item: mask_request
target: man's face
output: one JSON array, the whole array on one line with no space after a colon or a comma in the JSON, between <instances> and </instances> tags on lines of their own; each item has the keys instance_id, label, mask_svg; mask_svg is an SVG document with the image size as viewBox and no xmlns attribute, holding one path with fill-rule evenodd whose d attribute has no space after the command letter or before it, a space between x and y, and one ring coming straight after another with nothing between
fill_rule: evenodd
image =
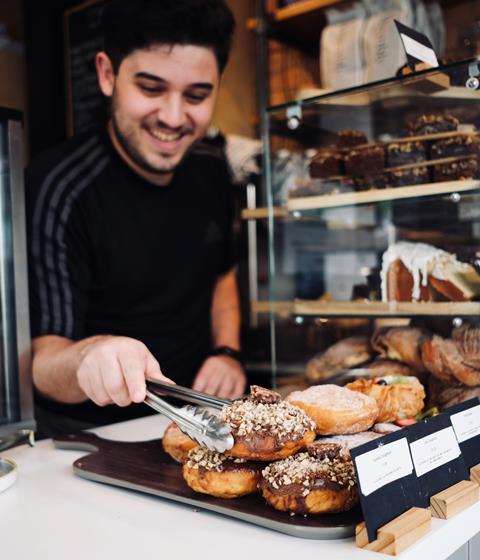
<instances>
[{"instance_id":1,"label":"man's face","mask_svg":"<svg viewBox=\"0 0 480 560\"><path fill-rule=\"evenodd\" d=\"M123 60L114 79L112 99L112 121L115 135L125 155L144 171L157 174L171 174L196 142L205 135L212 118L219 85L219 71L214 53L211 49L188 45L163 45L135 51Z\"/></svg>"}]
</instances>

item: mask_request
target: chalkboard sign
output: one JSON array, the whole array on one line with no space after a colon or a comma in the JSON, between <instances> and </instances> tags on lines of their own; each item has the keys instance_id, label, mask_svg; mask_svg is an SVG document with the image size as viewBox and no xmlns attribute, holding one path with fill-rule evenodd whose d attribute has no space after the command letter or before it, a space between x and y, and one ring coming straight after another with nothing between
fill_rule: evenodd
<instances>
[{"instance_id":1,"label":"chalkboard sign","mask_svg":"<svg viewBox=\"0 0 480 560\"><path fill-rule=\"evenodd\" d=\"M102 49L102 40L100 28L101 14L107 0L91 0L66 11L64 20L65 30L66 89L67 107L67 133L70 137L73 133L79 133L94 127L105 118L105 101L98 85L95 68L95 54Z\"/></svg>"}]
</instances>

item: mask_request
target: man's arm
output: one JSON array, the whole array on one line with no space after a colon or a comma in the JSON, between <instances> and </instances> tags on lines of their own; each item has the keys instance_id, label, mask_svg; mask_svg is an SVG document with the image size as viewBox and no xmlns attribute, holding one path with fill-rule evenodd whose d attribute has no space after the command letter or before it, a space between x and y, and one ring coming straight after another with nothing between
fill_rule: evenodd
<instances>
[{"instance_id":1,"label":"man's arm","mask_svg":"<svg viewBox=\"0 0 480 560\"><path fill-rule=\"evenodd\" d=\"M231 270L217 280L213 295L212 306L212 335L214 346L227 346L240 350L240 305L235 271ZM206 359L195 379L192 389L216 395L222 398L236 398L244 394L246 379L244 370L239 362L229 356L213 356Z\"/></svg>"},{"instance_id":2,"label":"man's arm","mask_svg":"<svg viewBox=\"0 0 480 560\"><path fill-rule=\"evenodd\" d=\"M98 405L103 406L114 403L120 406L126 406L134 402L142 402L145 398L145 378L150 377L165 381L170 381L162 375L159 364L143 343L131 338L115 336L94 336L75 342L67 338L59 336L48 335L39 337L33 340L33 382L38 392L45 397L56 401L73 404L90 399Z\"/></svg>"}]
</instances>

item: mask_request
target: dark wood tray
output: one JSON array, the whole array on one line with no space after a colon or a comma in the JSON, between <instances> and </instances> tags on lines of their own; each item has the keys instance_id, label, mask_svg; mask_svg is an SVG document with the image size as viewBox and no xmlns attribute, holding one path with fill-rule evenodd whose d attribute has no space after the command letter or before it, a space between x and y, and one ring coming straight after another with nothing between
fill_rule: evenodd
<instances>
[{"instance_id":1,"label":"dark wood tray","mask_svg":"<svg viewBox=\"0 0 480 560\"><path fill-rule=\"evenodd\" d=\"M216 498L194 492L184 482L181 471L181 466L168 456L163 450L160 439L141 442L122 442L103 439L92 433L84 432L54 439L55 446L60 449L91 451L91 453L73 462L74 471L78 476L91 480L151 494L232 517L297 537L313 539L336 539L354 536L355 527L361 520L361 510L357 508L349 512L304 517L300 516L291 516L287 513L276 511L267 505L259 495L252 495L232 500Z\"/></svg>"}]
</instances>

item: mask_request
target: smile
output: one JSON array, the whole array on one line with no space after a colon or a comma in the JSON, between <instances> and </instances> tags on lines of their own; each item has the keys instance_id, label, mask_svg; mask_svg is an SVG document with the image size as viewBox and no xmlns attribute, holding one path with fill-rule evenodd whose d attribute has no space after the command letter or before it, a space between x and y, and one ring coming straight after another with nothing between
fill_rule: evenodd
<instances>
[{"instance_id":1,"label":"smile","mask_svg":"<svg viewBox=\"0 0 480 560\"><path fill-rule=\"evenodd\" d=\"M149 129L149 132L157 139L163 142L173 142L177 141L182 137L181 133L168 133L164 132L154 129Z\"/></svg>"}]
</instances>

